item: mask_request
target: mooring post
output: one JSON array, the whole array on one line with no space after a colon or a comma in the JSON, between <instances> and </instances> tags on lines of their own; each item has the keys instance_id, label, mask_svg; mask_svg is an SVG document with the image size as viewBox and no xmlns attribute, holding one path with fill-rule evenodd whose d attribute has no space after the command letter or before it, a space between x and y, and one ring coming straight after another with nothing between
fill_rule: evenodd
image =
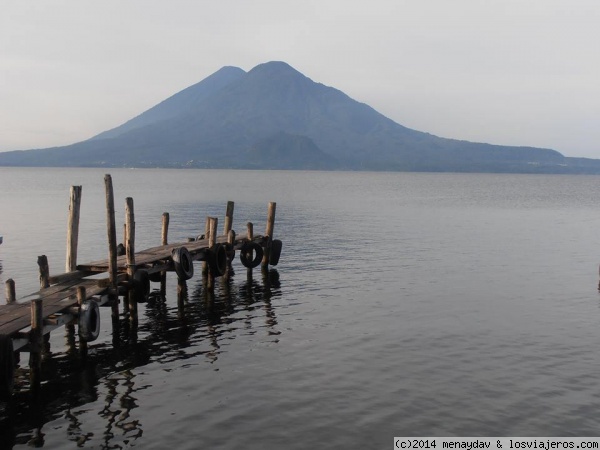
<instances>
[{"instance_id":1,"label":"mooring post","mask_svg":"<svg viewBox=\"0 0 600 450\"><path fill-rule=\"evenodd\" d=\"M208 245L210 249L213 249L216 243L218 222L218 218L214 217L210 217L209 224ZM214 283L215 275L209 269L207 286L209 290L214 289Z\"/></svg>"},{"instance_id":2,"label":"mooring post","mask_svg":"<svg viewBox=\"0 0 600 450\"><path fill-rule=\"evenodd\" d=\"M133 323L137 323L138 319L137 297L136 296L135 289L132 289L136 267L135 266L135 229L134 206L133 199L130 197L126 197L126 239L125 243L127 264L127 271L129 284L128 297L130 319Z\"/></svg>"},{"instance_id":3,"label":"mooring post","mask_svg":"<svg viewBox=\"0 0 600 450\"><path fill-rule=\"evenodd\" d=\"M168 230L170 217L168 212L164 212L162 216L161 244L162 246L168 245ZM166 295L166 279L167 271L162 271L161 274L160 289L161 295L164 299Z\"/></svg>"},{"instance_id":4,"label":"mooring post","mask_svg":"<svg viewBox=\"0 0 600 450\"><path fill-rule=\"evenodd\" d=\"M49 278L49 267L48 260L46 255L39 256L37 261L39 268L39 273L40 289L44 289L50 287ZM42 337L43 346L41 351L45 353L50 352L50 344L49 340L50 338L50 334L46 335Z\"/></svg>"},{"instance_id":5,"label":"mooring post","mask_svg":"<svg viewBox=\"0 0 600 450\"><path fill-rule=\"evenodd\" d=\"M227 204L225 217L224 222L223 236L227 236L227 242L232 246L234 241L230 241L230 237L229 235L232 230L233 219L234 209L234 201L228 201ZM225 275L225 278L228 278L231 267L231 262L232 258L230 258L228 251L227 258L227 267Z\"/></svg>"},{"instance_id":6,"label":"mooring post","mask_svg":"<svg viewBox=\"0 0 600 450\"><path fill-rule=\"evenodd\" d=\"M232 228L234 209L234 202L232 201L228 201L227 204L225 217L224 222L224 231L223 233L226 237Z\"/></svg>"},{"instance_id":7,"label":"mooring post","mask_svg":"<svg viewBox=\"0 0 600 450\"><path fill-rule=\"evenodd\" d=\"M204 235L205 239L209 239L210 225L210 221L211 217L207 215L205 222L205 231ZM208 274L208 264L205 260L202 263L202 275L205 276Z\"/></svg>"},{"instance_id":8,"label":"mooring post","mask_svg":"<svg viewBox=\"0 0 600 450\"><path fill-rule=\"evenodd\" d=\"M12 304L16 302L16 292L15 283L13 279L7 279L5 283L6 304Z\"/></svg>"},{"instance_id":9,"label":"mooring post","mask_svg":"<svg viewBox=\"0 0 600 450\"><path fill-rule=\"evenodd\" d=\"M185 301L187 298L187 282L184 280L178 278L177 285L177 298L178 314L182 319L185 314Z\"/></svg>"},{"instance_id":10,"label":"mooring post","mask_svg":"<svg viewBox=\"0 0 600 450\"><path fill-rule=\"evenodd\" d=\"M67 229L67 243L65 269L66 272L71 272L76 270L78 249L78 241L80 217L80 211L82 191L82 186L71 186L70 193L70 198ZM69 323L65 325L66 337L67 343L72 343L74 340L75 327L73 323Z\"/></svg>"},{"instance_id":11,"label":"mooring post","mask_svg":"<svg viewBox=\"0 0 600 450\"><path fill-rule=\"evenodd\" d=\"M161 244L164 245L168 245L168 230L169 226L170 216L168 212L164 212L162 216L162 220L161 239Z\"/></svg>"},{"instance_id":12,"label":"mooring post","mask_svg":"<svg viewBox=\"0 0 600 450\"><path fill-rule=\"evenodd\" d=\"M229 280L233 273L233 269L232 264L233 256L235 252L234 247L235 239L236 235L234 230L230 229L227 234L227 242L229 245L230 253L228 250L227 259L227 268L224 277L225 280Z\"/></svg>"},{"instance_id":13,"label":"mooring post","mask_svg":"<svg viewBox=\"0 0 600 450\"><path fill-rule=\"evenodd\" d=\"M42 299L35 299L31 301L31 316L30 345L30 380L32 392L36 394L39 388L41 372L41 354L43 346L43 306Z\"/></svg>"},{"instance_id":14,"label":"mooring post","mask_svg":"<svg viewBox=\"0 0 600 450\"><path fill-rule=\"evenodd\" d=\"M48 260L45 254L38 257L37 263L39 267L39 273L40 289L48 288L50 284L49 283L49 267Z\"/></svg>"},{"instance_id":15,"label":"mooring post","mask_svg":"<svg viewBox=\"0 0 600 450\"><path fill-rule=\"evenodd\" d=\"M117 279L117 250L115 217L114 198L112 180L111 174L106 174L104 179L105 181L106 205L107 230L109 254L108 265L108 269L110 288L110 295L112 306L112 314L113 318L118 318L119 313L118 302Z\"/></svg>"},{"instance_id":16,"label":"mooring post","mask_svg":"<svg viewBox=\"0 0 600 450\"><path fill-rule=\"evenodd\" d=\"M79 306L80 312L83 305L86 299L86 290L85 286L77 286L77 301ZM79 339L81 356L84 358L87 357L87 352L88 348L87 341L80 337Z\"/></svg>"},{"instance_id":17,"label":"mooring post","mask_svg":"<svg viewBox=\"0 0 600 450\"><path fill-rule=\"evenodd\" d=\"M75 271L77 263L78 241L80 214L80 206L81 202L82 186L71 186L70 195L70 201L68 218L67 241L66 258L65 271L68 272Z\"/></svg>"},{"instance_id":18,"label":"mooring post","mask_svg":"<svg viewBox=\"0 0 600 450\"><path fill-rule=\"evenodd\" d=\"M253 231L253 223L251 222L247 222L247 240L251 242L252 241L254 236ZM254 270L250 267L248 268L247 269L247 275L248 279L252 279L252 270ZM253 250L250 250L250 255L246 255L249 260L253 260Z\"/></svg>"},{"instance_id":19,"label":"mooring post","mask_svg":"<svg viewBox=\"0 0 600 450\"><path fill-rule=\"evenodd\" d=\"M271 244L273 237L274 223L275 221L276 203L271 201L268 205L268 211L266 228L265 235L268 237L266 249L263 256L262 265L263 268L267 268L269 263Z\"/></svg>"},{"instance_id":20,"label":"mooring post","mask_svg":"<svg viewBox=\"0 0 600 450\"><path fill-rule=\"evenodd\" d=\"M211 248L216 244L217 232L218 222L218 218L214 217L209 217L208 245L210 249Z\"/></svg>"}]
</instances>

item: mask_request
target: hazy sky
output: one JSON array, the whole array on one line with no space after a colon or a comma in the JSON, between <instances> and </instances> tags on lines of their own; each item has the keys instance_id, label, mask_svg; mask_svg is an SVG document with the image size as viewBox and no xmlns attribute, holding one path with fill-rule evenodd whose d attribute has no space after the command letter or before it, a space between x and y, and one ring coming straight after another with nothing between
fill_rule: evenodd
<instances>
[{"instance_id":1,"label":"hazy sky","mask_svg":"<svg viewBox=\"0 0 600 450\"><path fill-rule=\"evenodd\" d=\"M283 60L313 80L340 89L353 98L367 104L404 126L440 136L481 142L553 148L568 156L600 157L600 0L257 0L101 0L0 0L0 151L64 145L83 140L122 123L228 64L247 70L270 60Z\"/></svg>"}]
</instances>

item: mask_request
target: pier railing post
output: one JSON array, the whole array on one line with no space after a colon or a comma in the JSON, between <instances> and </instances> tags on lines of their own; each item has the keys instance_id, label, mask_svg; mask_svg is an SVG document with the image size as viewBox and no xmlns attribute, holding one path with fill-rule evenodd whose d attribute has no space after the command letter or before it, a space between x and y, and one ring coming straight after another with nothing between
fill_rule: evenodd
<instances>
[{"instance_id":1,"label":"pier railing post","mask_svg":"<svg viewBox=\"0 0 600 450\"><path fill-rule=\"evenodd\" d=\"M128 197L126 200L126 240L125 244L127 263L127 271L129 283L128 299L129 307L130 321L136 324L138 320L137 299L135 291L132 286L136 268L135 265L135 228L134 205L132 197Z\"/></svg>"},{"instance_id":2,"label":"pier railing post","mask_svg":"<svg viewBox=\"0 0 600 450\"><path fill-rule=\"evenodd\" d=\"M80 214L80 206L81 202L82 186L71 186L67 234L67 245L65 271L68 272L75 271L77 263L78 241Z\"/></svg>"},{"instance_id":3,"label":"pier railing post","mask_svg":"<svg viewBox=\"0 0 600 450\"><path fill-rule=\"evenodd\" d=\"M108 270L110 286L110 295L112 302L112 316L115 318L119 316L117 286L117 250L115 217L114 198L112 180L111 174L106 174L104 179L105 181L106 207L107 229L109 255L108 262Z\"/></svg>"},{"instance_id":4,"label":"pier railing post","mask_svg":"<svg viewBox=\"0 0 600 450\"><path fill-rule=\"evenodd\" d=\"M267 268L269 262L271 243L273 238L274 224L275 221L276 203L271 201L268 205L268 211L266 228L265 235L268 237L266 250L263 257L262 264L262 268Z\"/></svg>"}]
</instances>

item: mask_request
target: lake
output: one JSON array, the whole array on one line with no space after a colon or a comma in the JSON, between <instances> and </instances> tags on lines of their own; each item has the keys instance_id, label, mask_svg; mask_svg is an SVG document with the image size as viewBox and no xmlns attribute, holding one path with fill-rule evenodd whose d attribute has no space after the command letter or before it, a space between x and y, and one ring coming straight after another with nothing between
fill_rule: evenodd
<instances>
[{"instance_id":1,"label":"lake","mask_svg":"<svg viewBox=\"0 0 600 450\"><path fill-rule=\"evenodd\" d=\"M64 448L223 449L391 448L394 436L598 436L600 429L600 300L597 288L600 257L600 176L265 171L0 168L0 282L15 279L18 298L38 289L37 255L47 254L52 274L64 272L69 186L83 185L79 247L79 262L104 258L107 254L104 173L112 173L118 224L124 219L125 197L134 198L136 219L136 250L160 244L161 213L170 212L169 241L173 242L203 233L205 216L218 216L221 230L227 200L235 200L234 229L243 234L248 220L254 223L255 233L264 233L268 201L278 202L274 236L283 241L281 261L265 275L256 269L251 280L237 258L231 282L218 281L211 302L198 275L188 281L183 310L178 307L176 276L169 273L166 298L141 305L138 336L119 339L111 335L109 310L102 309L102 334L91 346L86 365L66 347L63 330L52 333L50 356L45 360L41 399L34 403L28 394L27 355L23 353L13 403L0 405L0 441L5 448Z\"/></svg>"}]
</instances>

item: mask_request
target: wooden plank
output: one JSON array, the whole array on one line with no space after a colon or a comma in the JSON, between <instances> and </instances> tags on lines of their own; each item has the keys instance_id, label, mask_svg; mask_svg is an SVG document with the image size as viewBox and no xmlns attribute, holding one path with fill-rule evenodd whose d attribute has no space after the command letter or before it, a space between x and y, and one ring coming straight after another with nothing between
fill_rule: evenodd
<instances>
[{"instance_id":1,"label":"wooden plank","mask_svg":"<svg viewBox=\"0 0 600 450\"><path fill-rule=\"evenodd\" d=\"M11 335L17 331L30 325L30 303L24 303L22 304L18 303L3 308L2 313L0 327L0 334Z\"/></svg>"},{"instance_id":2,"label":"wooden plank","mask_svg":"<svg viewBox=\"0 0 600 450\"><path fill-rule=\"evenodd\" d=\"M58 284L68 281L74 280L78 280L94 274L94 272L76 270L74 271L65 273L57 275L50 276L48 280L51 285Z\"/></svg>"},{"instance_id":3,"label":"wooden plank","mask_svg":"<svg viewBox=\"0 0 600 450\"><path fill-rule=\"evenodd\" d=\"M62 285L58 286L53 286L34 294L35 298L43 300L43 318L64 311L77 303L77 290L78 286L86 287L87 298L105 293L107 288L98 284L98 280L89 279L70 282L67 286ZM10 335L30 326L30 302L7 305L0 306L0 334L5 334Z\"/></svg>"},{"instance_id":4,"label":"wooden plank","mask_svg":"<svg viewBox=\"0 0 600 450\"><path fill-rule=\"evenodd\" d=\"M198 240L200 241L186 242L182 242L161 246L152 247L141 251L136 252L136 259L137 265L150 264L162 259L170 259L173 249L184 246L191 252L197 249L204 249L209 247L208 239ZM97 272L108 267L108 260L103 259L83 264L77 266L77 270L87 270ZM117 265L120 271L126 270L127 263L126 256L121 256L117 258ZM222 243L227 243L227 236L223 235L217 237L217 242Z\"/></svg>"}]
</instances>

